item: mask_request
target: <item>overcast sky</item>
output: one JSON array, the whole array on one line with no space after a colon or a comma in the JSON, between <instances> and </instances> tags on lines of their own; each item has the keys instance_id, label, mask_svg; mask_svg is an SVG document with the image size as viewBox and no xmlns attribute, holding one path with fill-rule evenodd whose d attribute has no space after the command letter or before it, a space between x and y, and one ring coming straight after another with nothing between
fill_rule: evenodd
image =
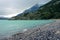
<instances>
[{"instance_id":1,"label":"overcast sky","mask_svg":"<svg viewBox=\"0 0 60 40\"><path fill-rule=\"evenodd\" d=\"M29 8L34 5L38 3L39 4L44 4L50 1L51 0L0 0L0 17L11 17L15 15L17 15L17 14L22 12L28 8Z\"/></svg>"}]
</instances>

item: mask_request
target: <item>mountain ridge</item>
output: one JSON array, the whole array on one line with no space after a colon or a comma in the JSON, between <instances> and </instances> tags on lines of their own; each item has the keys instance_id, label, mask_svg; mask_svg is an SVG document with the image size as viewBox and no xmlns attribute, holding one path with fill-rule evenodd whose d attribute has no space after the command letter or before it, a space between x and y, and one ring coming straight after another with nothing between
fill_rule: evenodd
<instances>
[{"instance_id":1,"label":"mountain ridge","mask_svg":"<svg viewBox=\"0 0 60 40\"><path fill-rule=\"evenodd\" d=\"M25 13L37 11L36 10L42 5L36 4L31 7L27 9L21 13L16 16L20 16L20 15Z\"/></svg>"},{"instance_id":2,"label":"mountain ridge","mask_svg":"<svg viewBox=\"0 0 60 40\"><path fill-rule=\"evenodd\" d=\"M44 5L38 8L39 9L33 12L29 12L25 14L25 13L22 15L13 17L15 21L16 20L34 20L47 19L60 19L60 0L51 0L51 1Z\"/></svg>"}]
</instances>

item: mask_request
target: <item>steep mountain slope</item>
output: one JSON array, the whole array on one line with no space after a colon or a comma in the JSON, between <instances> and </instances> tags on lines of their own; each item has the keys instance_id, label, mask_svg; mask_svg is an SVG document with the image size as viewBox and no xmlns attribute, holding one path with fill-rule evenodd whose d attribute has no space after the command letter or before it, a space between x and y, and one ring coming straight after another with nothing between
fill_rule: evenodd
<instances>
[{"instance_id":1,"label":"steep mountain slope","mask_svg":"<svg viewBox=\"0 0 60 40\"><path fill-rule=\"evenodd\" d=\"M37 4L35 4L35 5L28 9L23 12L23 13L32 12L36 11L41 5Z\"/></svg>"},{"instance_id":2,"label":"steep mountain slope","mask_svg":"<svg viewBox=\"0 0 60 40\"><path fill-rule=\"evenodd\" d=\"M37 10L35 12L31 12L23 13L23 15L12 17L17 20L17 19L24 20L33 20L46 19L60 19L60 0L52 0L46 4L42 6Z\"/></svg>"},{"instance_id":3,"label":"steep mountain slope","mask_svg":"<svg viewBox=\"0 0 60 40\"><path fill-rule=\"evenodd\" d=\"M29 12L33 12L37 10L38 10L41 5L37 4L34 5L28 9L27 8L24 12L17 15L18 16L29 13Z\"/></svg>"}]
</instances>

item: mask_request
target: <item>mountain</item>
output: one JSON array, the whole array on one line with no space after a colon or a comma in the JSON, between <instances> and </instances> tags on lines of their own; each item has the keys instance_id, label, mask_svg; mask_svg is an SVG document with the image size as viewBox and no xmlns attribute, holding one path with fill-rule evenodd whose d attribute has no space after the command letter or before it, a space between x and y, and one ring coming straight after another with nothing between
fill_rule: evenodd
<instances>
[{"instance_id":1,"label":"mountain","mask_svg":"<svg viewBox=\"0 0 60 40\"><path fill-rule=\"evenodd\" d=\"M23 12L23 13L32 12L36 11L41 5L37 4L35 4L35 5L28 9Z\"/></svg>"},{"instance_id":2,"label":"mountain","mask_svg":"<svg viewBox=\"0 0 60 40\"><path fill-rule=\"evenodd\" d=\"M60 19L60 0L51 0L51 1L44 5L39 7L36 11L32 12L23 13L22 15L17 16L13 17L15 21L16 20L19 20L17 19L24 20L34 20L47 19Z\"/></svg>"},{"instance_id":3,"label":"mountain","mask_svg":"<svg viewBox=\"0 0 60 40\"><path fill-rule=\"evenodd\" d=\"M34 5L28 9L27 8L24 12L17 15L18 16L29 13L29 12L33 12L37 10L37 8L38 10L40 6L42 6L42 3L41 5L38 4L36 4Z\"/></svg>"},{"instance_id":4,"label":"mountain","mask_svg":"<svg viewBox=\"0 0 60 40\"><path fill-rule=\"evenodd\" d=\"M10 18L0 17L0 20L6 20Z\"/></svg>"}]
</instances>

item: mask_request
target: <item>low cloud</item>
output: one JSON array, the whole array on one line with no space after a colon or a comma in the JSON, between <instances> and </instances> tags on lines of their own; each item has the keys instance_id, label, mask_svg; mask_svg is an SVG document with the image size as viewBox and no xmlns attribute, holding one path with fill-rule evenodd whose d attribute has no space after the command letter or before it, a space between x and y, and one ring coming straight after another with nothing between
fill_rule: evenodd
<instances>
[{"instance_id":1,"label":"low cloud","mask_svg":"<svg viewBox=\"0 0 60 40\"><path fill-rule=\"evenodd\" d=\"M2 16L6 16L7 18L7 15L10 16L10 17L22 12L26 9L32 6L37 3L43 4L49 1L47 0L0 0L0 18Z\"/></svg>"}]
</instances>

